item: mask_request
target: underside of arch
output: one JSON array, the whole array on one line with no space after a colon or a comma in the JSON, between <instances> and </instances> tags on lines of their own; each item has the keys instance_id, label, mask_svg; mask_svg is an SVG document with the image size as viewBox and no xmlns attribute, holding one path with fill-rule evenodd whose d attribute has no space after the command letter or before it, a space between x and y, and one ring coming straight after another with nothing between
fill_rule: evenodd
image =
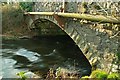
<instances>
[{"instance_id":1,"label":"underside of arch","mask_svg":"<svg viewBox=\"0 0 120 80\"><path fill-rule=\"evenodd\" d=\"M46 23L50 22L50 24L52 24L52 26L56 26L54 28L58 29L58 30L62 30L63 33L66 35L68 35L72 41L77 45L77 49L79 49L80 50L80 53L77 53L78 55L76 55L76 58L78 58L79 55L80 55L84 57L85 61L87 61L88 64L87 64L88 66L91 67L90 63L89 63L89 60L87 58L86 55L83 54L83 52L79 46L79 43L80 43L80 36L76 29L74 29L74 28L65 23L64 23L64 27L61 27L60 24L58 24L56 22L54 22L48 19L40 18L37 19L31 24L34 25L35 28L37 25L41 25L41 24L45 23L44 26ZM40 29L40 27L37 27L37 29ZM50 27L50 25L46 25ZM63 23L62 24L63 24ZM57 28L56 27L57 27ZM67 30L68 29L68 30ZM66 41L67 41L67 40Z\"/></svg>"}]
</instances>

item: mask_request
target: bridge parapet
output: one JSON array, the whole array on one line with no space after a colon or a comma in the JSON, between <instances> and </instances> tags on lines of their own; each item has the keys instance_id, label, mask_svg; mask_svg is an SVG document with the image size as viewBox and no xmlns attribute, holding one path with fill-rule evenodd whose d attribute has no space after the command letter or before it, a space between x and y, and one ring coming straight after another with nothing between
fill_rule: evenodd
<instances>
[{"instance_id":1,"label":"bridge parapet","mask_svg":"<svg viewBox=\"0 0 120 80\"><path fill-rule=\"evenodd\" d=\"M119 2L105 1L107 2L91 2L93 1L86 2L82 1L84 2L63 2L57 1L59 2L55 1L57 2L35 2L34 9L33 8L34 12L63 12L78 13L86 13L96 15L96 14L103 15L116 16L120 16L120 9Z\"/></svg>"},{"instance_id":2,"label":"bridge parapet","mask_svg":"<svg viewBox=\"0 0 120 80\"><path fill-rule=\"evenodd\" d=\"M62 7L62 2L57 3L55 2L36 2L34 8L35 12L54 12L55 10L60 12L60 7Z\"/></svg>"}]
</instances>

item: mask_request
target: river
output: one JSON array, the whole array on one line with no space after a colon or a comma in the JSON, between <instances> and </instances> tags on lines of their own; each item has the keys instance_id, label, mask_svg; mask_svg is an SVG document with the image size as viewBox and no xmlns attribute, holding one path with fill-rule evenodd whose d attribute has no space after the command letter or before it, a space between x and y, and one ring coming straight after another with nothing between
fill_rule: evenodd
<instances>
[{"instance_id":1,"label":"river","mask_svg":"<svg viewBox=\"0 0 120 80\"><path fill-rule=\"evenodd\" d=\"M0 68L1 75L0 73L0 75L4 78L12 78L16 77L16 73L20 72L21 71L30 71L34 72L35 71L39 71L43 74L47 73L47 72L51 67L54 68L62 67L66 68L71 69L74 67L78 70L84 75L86 75L90 74L91 67L87 60L86 59L83 55L79 48L77 46L72 40L69 36L46 36L42 37L35 37L30 39L26 39L10 40L2 40L2 41L2 49L0 49L1 53L0 54L0 66L3 68Z\"/></svg>"}]
</instances>

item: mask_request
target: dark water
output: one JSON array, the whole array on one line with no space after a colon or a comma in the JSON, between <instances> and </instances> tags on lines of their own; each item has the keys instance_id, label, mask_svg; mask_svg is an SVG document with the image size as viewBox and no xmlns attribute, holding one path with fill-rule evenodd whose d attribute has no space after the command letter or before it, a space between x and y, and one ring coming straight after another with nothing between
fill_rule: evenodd
<instances>
[{"instance_id":1,"label":"dark water","mask_svg":"<svg viewBox=\"0 0 120 80\"><path fill-rule=\"evenodd\" d=\"M39 71L44 74L47 73L48 69L52 67L55 68L59 67L63 67L69 69L75 67L77 71L78 70L84 75L86 75L90 73L91 67L87 60L86 59L82 54L82 53L72 40L67 36L51 36L47 37L39 37L31 39L12 40L3 40L2 44L2 49L0 49L0 51L3 53L0 53L0 56L2 56L2 58L0 58L0 66L2 66L2 68L0 71L3 74L0 74L4 77L15 77L17 72L24 71Z\"/></svg>"}]
</instances>

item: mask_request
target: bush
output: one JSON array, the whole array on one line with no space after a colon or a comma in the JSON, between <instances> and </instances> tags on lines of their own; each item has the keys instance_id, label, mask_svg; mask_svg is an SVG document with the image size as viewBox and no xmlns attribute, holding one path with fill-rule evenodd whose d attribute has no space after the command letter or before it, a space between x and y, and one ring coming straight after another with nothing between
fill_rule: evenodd
<instances>
[{"instance_id":1,"label":"bush","mask_svg":"<svg viewBox=\"0 0 120 80\"><path fill-rule=\"evenodd\" d=\"M106 79L108 75L105 71L100 70L96 70L92 72L90 76L92 78L99 78Z\"/></svg>"},{"instance_id":2,"label":"bush","mask_svg":"<svg viewBox=\"0 0 120 80\"><path fill-rule=\"evenodd\" d=\"M116 80L120 80L120 74L116 73L112 73L106 77L109 79Z\"/></svg>"},{"instance_id":3,"label":"bush","mask_svg":"<svg viewBox=\"0 0 120 80\"><path fill-rule=\"evenodd\" d=\"M92 78L92 80L120 80L120 73L116 73L106 74L108 73L102 70L96 70L92 72L90 76L86 76L82 77L83 78L79 80L89 80L87 79Z\"/></svg>"}]
</instances>

